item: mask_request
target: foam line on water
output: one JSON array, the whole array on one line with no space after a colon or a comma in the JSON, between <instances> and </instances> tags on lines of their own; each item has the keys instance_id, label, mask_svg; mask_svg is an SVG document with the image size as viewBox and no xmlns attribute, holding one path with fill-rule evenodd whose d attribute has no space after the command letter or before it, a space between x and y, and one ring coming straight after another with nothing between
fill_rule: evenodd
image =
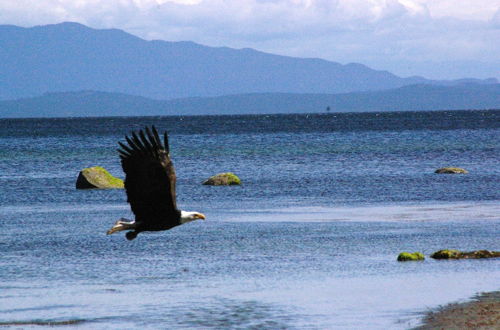
<instances>
[{"instance_id":1,"label":"foam line on water","mask_svg":"<svg viewBox=\"0 0 500 330\"><path fill-rule=\"evenodd\" d=\"M124 203L119 205L115 204L80 204L76 205L58 204L31 205L27 206L10 206L0 207L0 214L35 213L70 212L90 212L94 211L99 212L111 211L120 210L129 210L130 206Z\"/></svg>"},{"instance_id":2,"label":"foam line on water","mask_svg":"<svg viewBox=\"0 0 500 330\"><path fill-rule=\"evenodd\" d=\"M500 220L500 203L496 202L462 202L460 203L420 204L408 205L410 204L402 204L363 206L315 207L296 207L272 209L244 210L228 211L221 216L221 220L226 221L238 221L309 222L357 221L458 221L487 220L496 221Z\"/></svg>"}]
</instances>

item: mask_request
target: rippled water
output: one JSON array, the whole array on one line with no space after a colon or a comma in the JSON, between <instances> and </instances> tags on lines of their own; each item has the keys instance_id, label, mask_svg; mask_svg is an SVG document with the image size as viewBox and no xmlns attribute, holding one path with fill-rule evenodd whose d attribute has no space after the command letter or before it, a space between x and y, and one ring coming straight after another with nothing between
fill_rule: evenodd
<instances>
[{"instance_id":1,"label":"rippled water","mask_svg":"<svg viewBox=\"0 0 500 330\"><path fill-rule=\"evenodd\" d=\"M499 250L500 219L499 112L457 112L366 114L79 119L0 120L0 312L0 324L17 323L24 328L50 322L76 322L67 327L102 328L257 328L282 329L408 328L417 324L423 310L458 299L465 299L477 292L498 289L499 260L426 261L400 264L395 259L400 251L421 251L427 255L442 248ZM182 209L200 211L208 215L206 222L194 222L163 233L143 233L134 241L129 242L120 234L106 237L105 232L119 217L132 217L123 190L77 191L74 186L79 169L99 164L118 176L122 176L115 143L131 130L152 123L171 132L171 150L178 177L178 203ZM207 187L200 184L208 175L232 170L244 180L241 187ZM441 166L459 166L469 169L469 175L437 175L432 172Z\"/></svg>"}]
</instances>

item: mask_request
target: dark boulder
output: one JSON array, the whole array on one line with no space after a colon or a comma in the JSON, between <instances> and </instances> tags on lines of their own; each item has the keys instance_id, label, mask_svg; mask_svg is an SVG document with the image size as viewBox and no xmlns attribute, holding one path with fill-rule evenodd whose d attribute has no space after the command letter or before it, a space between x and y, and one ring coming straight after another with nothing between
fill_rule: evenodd
<instances>
[{"instance_id":1,"label":"dark boulder","mask_svg":"<svg viewBox=\"0 0 500 330\"><path fill-rule=\"evenodd\" d=\"M471 259L494 258L500 258L500 251L478 250L476 251L464 252L457 250L440 250L435 252L431 256L431 258L438 259Z\"/></svg>"},{"instance_id":2,"label":"dark boulder","mask_svg":"<svg viewBox=\"0 0 500 330\"><path fill-rule=\"evenodd\" d=\"M446 167L435 170L435 173L440 174L467 174L468 172L468 171L462 168L454 167Z\"/></svg>"},{"instance_id":3,"label":"dark boulder","mask_svg":"<svg viewBox=\"0 0 500 330\"><path fill-rule=\"evenodd\" d=\"M95 167L86 168L80 171L76 183L76 189L119 189L124 188L124 182L120 179L113 176L105 169L96 165Z\"/></svg>"}]
</instances>

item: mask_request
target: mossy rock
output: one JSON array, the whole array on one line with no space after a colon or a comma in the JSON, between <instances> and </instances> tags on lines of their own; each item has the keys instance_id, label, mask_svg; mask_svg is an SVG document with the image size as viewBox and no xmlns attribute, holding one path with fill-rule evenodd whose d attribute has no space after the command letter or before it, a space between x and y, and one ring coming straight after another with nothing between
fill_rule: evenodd
<instances>
[{"instance_id":1,"label":"mossy rock","mask_svg":"<svg viewBox=\"0 0 500 330\"><path fill-rule=\"evenodd\" d=\"M492 258L499 258L500 256L500 251L479 250L478 250L477 251L463 252L462 253L462 258L469 259L473 259Z\"/></svg>"},{"instance_id":2,"label":"mossy rock","mask_svg":"<svg viewBox=\"0 0 500 330\"><path fill-rule=\"evenodd\" d=\"M445 250L440 250L433 253L430 257L436 259L459 259L462 252L458 250L448 249L443 249Z\"/></svg>"},{"instance_id":3,"label":"mossy rock","mask_svg":"<svg viewBox=\"0 0 500 330\"><path fill-rule=\"evenodd\" d=\"M435 173L440 174L467 174L468 172L468 171L462 168L454 167L446 167L435 170Z\"/></svg>"},{"instance_id":4,"label":"mossy rock","mask_svg":"<svg viewBox=\"0 0 500 330\"><path fill-rule=\"evenodd\" d=\"M472 259L495 258L500 258L500 251L479 250L467 252L463 252L458 250L439 250L431 255L431 258L438 259Z\"/></svg>"},{"instance_id":5,"label":"mossy rock","mask_svg":"<svg viewBox=\"0 0 500 330\"><path fill-rule=\"evenodd\" d=\"M221 173L213 176L209 178L203 182L203 185L212 185L216 186L221 185L238 185L242 184L240 178L233 173L231 172L227 172L225 173Z\"/></svg>"},{"instance_id":6,"label":"mossy rock","mask_svg":"<svg viewBox=\"0 0 500 330\"><path fill-rule=\"evenodd\" d=\"M76 189L119 189L124 188L124 182L120 179L113 176L105 169L99 166L94 166L96 167L85 168L81 170L78 176L76 183Z\"/></svg>"},{"instance_id":7,"label":"mossy rock","mask_svg":"<svg viewBox=\"0 0 500 330\"><path fill-rule=\"evenodd\" d=\"M411 253L407 252L403 252L399 254L397 258L397 261L418 261L425 260L425 255L420 252L415 252Z\"/></svg>"}]
</instances>

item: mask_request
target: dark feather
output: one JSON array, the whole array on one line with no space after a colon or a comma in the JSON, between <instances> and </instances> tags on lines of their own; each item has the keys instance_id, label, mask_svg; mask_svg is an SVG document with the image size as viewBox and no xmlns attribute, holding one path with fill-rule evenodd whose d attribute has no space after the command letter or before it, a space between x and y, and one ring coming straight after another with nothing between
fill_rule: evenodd
<instances>
[{"instance_id":1,"label":"dark feather","mask_svg":"<svg viewBox=\"0 0 500 330\"><path fill-rule=\"evenodd\" d=\"M134 141L135 145L142 151L140 152L146 153L147 151L143 144L142 143L139 139L135 132L132 132L132 141Z\"/></svg>"},{"instance_id":2,"label":"dark feather","mask_svg":"<svg viewBox=\"0 0 500 330\"><path fill-rule=\"evenodd\" d=\"M161 145L161 143L158 132L154 126L153 125L152 130L153 135L156 145ZM167 147L168 149L168 145L167 143Z\"/></svg>"},{"instance_id":3,"label":"dark feather","mask_svg":"<svg viewBox=\"0 0 500 330\"><path fill-rule=\"evenodd\" d=\"M167 153L171 152L169 150L168 135L166 131L164 134L164 143L166 150Z\"/></svg>"},{"instance_id":4,"label":"dark feather","mask_svg":"<svg viewBox=\"0 0 500 330\"><path fill-rule=\"evenodd\" d=\"M158 146L161 145L152 133L148 126L146 129L147 138L152 144L152 149L155 154L158 155ZM154 126L153 127L154 129Z\"/></svg>"},{"instance_id":5,"label":"dark feather","mask_svg":"<svg viewBox=\"0 0 500 330\"><path fill-rule=\"evenodd\" d=\"M121 159L125 158L129 156L131 156L120 149L116 150L119 152L120 156Z\"/></svg>"},{"instance_id":6,"label":"dark feather","mask_svg":"<svg viewBox=\"0 0 500 330\"><path fill-rule=\"evenodd\" d=\"M143 131L141 130L139 133L139 137L141 141L147 150L151 153L153 153L153 148L150 142L147 140L145 135Z\"/></svg>"},{"instance_id":7,"label":"dark feather","mask_svg":"<svg viewBox=\"0 0 500 330\"><path fill-rule=\"evenodd\" d=\"M150 131L148 127L145 131L134 132L131 137L125 137L128 145L119 142L120 147L119 151L123 169L126 175L125 180L125 188L131 208L136 217L136 222L142 226L136 231L153 230L164 230L180 224L180 212L177 208L175 190L176 180L175 171L169 153L167 132L164 139L165 145L161 143L154 125Z\"/></svg>"},{"instance_id":8,"label":"dark feather","mask_svg":"<svg viewBox=\"0 0 500 330\"><path fill-rule=\"evenodd\" d=\"M118 149L118 151L127 155L130 155L133 151L134 150L130 148L121 142L118 142L118 143L122 149Z\"/></svg>"},{"instance_id":9,"label":"dark feather","mask_svg":"<svg viewBox=\"0 0 500 330\"><path fill-rule=\"evenodd\" d=\"M139 147L127 136L125 138L130 147L134 150L134 152L140 153L141 151Z\"/></svg>"}]
</instances>

